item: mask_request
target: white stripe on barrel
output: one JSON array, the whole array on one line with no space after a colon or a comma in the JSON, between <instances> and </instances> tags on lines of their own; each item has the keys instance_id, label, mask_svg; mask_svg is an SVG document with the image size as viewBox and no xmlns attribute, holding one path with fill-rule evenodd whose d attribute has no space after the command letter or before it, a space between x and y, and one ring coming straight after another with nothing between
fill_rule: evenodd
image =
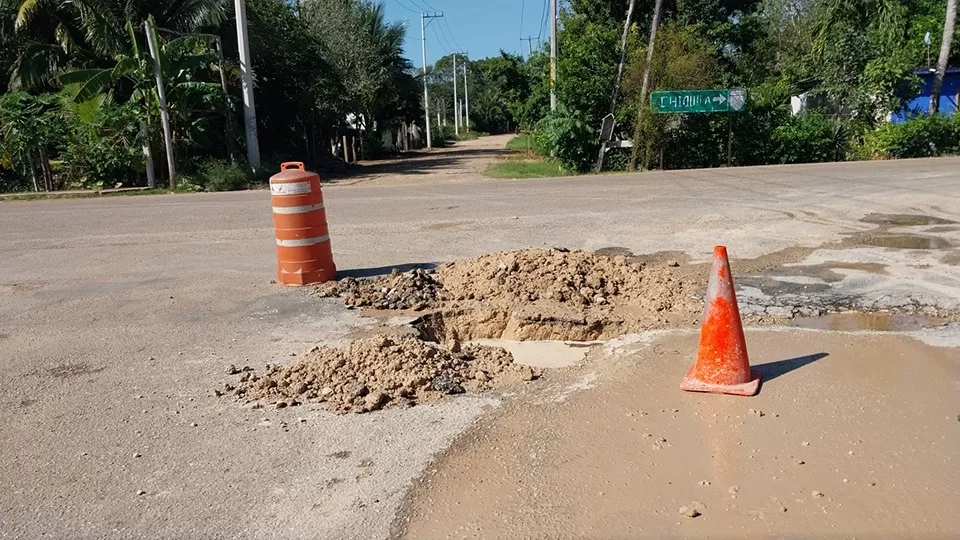
<instances>
[{"instance_id":1,"label":"white stripe on barrel","mask_svg":"<svg viewBox=\"0 0 960 540\"><path fill-rule=\"evenodd\" d=\"M281 183L270 184L271 195L294 195L307 193L311 193L311 182L305 182Z\"/></svg>"},{"instance_id":2,"label":"white stripe on barrel","mask_svg":"<svg viewBox=\"0 0 960 540\"><path fill-rule=\"evenodd\" d=\"M273 214L299 214L324 209L324 205L322 204L317 204L304 206L282 207L273 206Z\"/></svg>"},{"instance_id":3,"label":"white stripe on barrel","mask_svg":"<svg viewBox=\"0 0 960 540\"><path fill-rule=\"evenodd\" d=\"M323 235L325 236L318 237L299 239L286 240L276 239L276 245L283 247L301 247L323 243L329 241L329 235Z\"/></svg>"}]
</instances>

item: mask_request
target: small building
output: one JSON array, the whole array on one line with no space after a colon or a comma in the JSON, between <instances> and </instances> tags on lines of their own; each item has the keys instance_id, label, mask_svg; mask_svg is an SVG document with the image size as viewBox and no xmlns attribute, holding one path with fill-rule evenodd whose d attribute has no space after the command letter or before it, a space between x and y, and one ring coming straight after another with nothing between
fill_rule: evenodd
<instances>
[{"instance_id":1,"label":"small building","mask_svg":"<svg viewBox=\"0 0 960 540\"><path fill-rule=\"evenodd\" d=\"M930 98L935 71L932 67L916 70L915 75L922 80L922 89L917 96L907 101L903 110L891 114L890 121L894 123L902 123L912 116L929 113L930 107ZM939 105L940 113L948 115L952 115L957 111L960 100L960 68L948 68L945 73Z\"/></svg>"}]
</instances>

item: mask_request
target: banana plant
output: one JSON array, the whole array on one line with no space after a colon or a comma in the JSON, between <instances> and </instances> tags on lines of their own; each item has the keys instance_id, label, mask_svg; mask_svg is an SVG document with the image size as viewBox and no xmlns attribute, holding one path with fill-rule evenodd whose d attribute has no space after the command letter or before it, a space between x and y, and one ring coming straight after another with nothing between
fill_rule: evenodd
<instances>
[{"instance_id":1,"label":"banana plant","mask_svg":"<svg viewBox=\"0 0 960 540\"><path fill-rule=\"evenodd\" d=\"M219 84L203 81L201 74L216 62L216 56L211 50L211 38L206 36L180 36L162 43L157 36L147 36L160 44L157 53L163 83L166 90L169 111L175 130L175 139L189 146L200 133L205 131L211 115L228 102ZM105 68L80 69L65 73L59 77L61 83L74 89L74 100L80 104L105 94L120 102L126 100L138 103L142 107L144 120L141 125L145 140L144 151L147 158L148 183L153 186L152 155L149 142L153 124L159 110L159 102L150 60L138 44L137 33L129 20L126 24L130 45L129 53L115 55L113 66Z\"/></svg>"}]
</instances>

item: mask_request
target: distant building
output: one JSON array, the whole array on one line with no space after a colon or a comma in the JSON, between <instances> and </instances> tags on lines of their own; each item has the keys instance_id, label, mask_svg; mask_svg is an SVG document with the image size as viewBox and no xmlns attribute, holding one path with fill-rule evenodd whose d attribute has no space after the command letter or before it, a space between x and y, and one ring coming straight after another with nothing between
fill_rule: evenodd
<instances>
[{"instance_id":1,"label":"distant building","mask_svg":"<svg viewBox=\"0 0 960 540\"><path fill-rule=\"evenodd\" d=\"M934 74L934 69L925 68L914 72L922 81L922 89L917 96L906 102L905 109L891 114L890 121L894 123L901 123L911 116L929 113L930 98ZM957 111L960 100L960 68L948 68L945 74L940 100L940 113L948 115L952 115Z\"/></svg>"}]
</instances>

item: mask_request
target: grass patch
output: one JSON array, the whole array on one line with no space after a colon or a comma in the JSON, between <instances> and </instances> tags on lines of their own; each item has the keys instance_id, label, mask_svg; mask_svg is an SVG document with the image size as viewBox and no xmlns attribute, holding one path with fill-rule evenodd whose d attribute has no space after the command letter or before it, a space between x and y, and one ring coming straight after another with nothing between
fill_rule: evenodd
<instances>
[{"instance_id":1,"label":"grass patch","mask_svg":"<svg viewBox=\"0 0 960 540\"><path fill-rule=\"evenodd\" d=\"M502 160L490 164L484 173L486 177L504 179L537 178L568 176L572 174L567 171L556 161L549 159L545 159L528 150L528 144L532 143L530 134L524 133L514 137L507 142L506 148L511 153Z\"/></svg>"},{"instance_id":2,"label":"grass patch","mask_svg":"<svg viewBox=\"0 0 960 540\"><path fill-rule=\"evenodd\" d=\"M530 134L524 133L514 137L507 142L506 149L517 152L527 152L529 148L532 148L532 142L530 139Z\"/></svg>"},{"instance_id":3,"label":"grass patch","mask_svg":"<svg viewBox=\"0 0 960 540\"><path fill-rule=\"evenodd\" d=\"M492 178L512 179L519 178L543 178L565 176L569 176L570 173L566 171L556 162L538 159L511 159L504 161L496 162L489 165L485 172L485 175Z\"/></svg>"}]
</instances>

